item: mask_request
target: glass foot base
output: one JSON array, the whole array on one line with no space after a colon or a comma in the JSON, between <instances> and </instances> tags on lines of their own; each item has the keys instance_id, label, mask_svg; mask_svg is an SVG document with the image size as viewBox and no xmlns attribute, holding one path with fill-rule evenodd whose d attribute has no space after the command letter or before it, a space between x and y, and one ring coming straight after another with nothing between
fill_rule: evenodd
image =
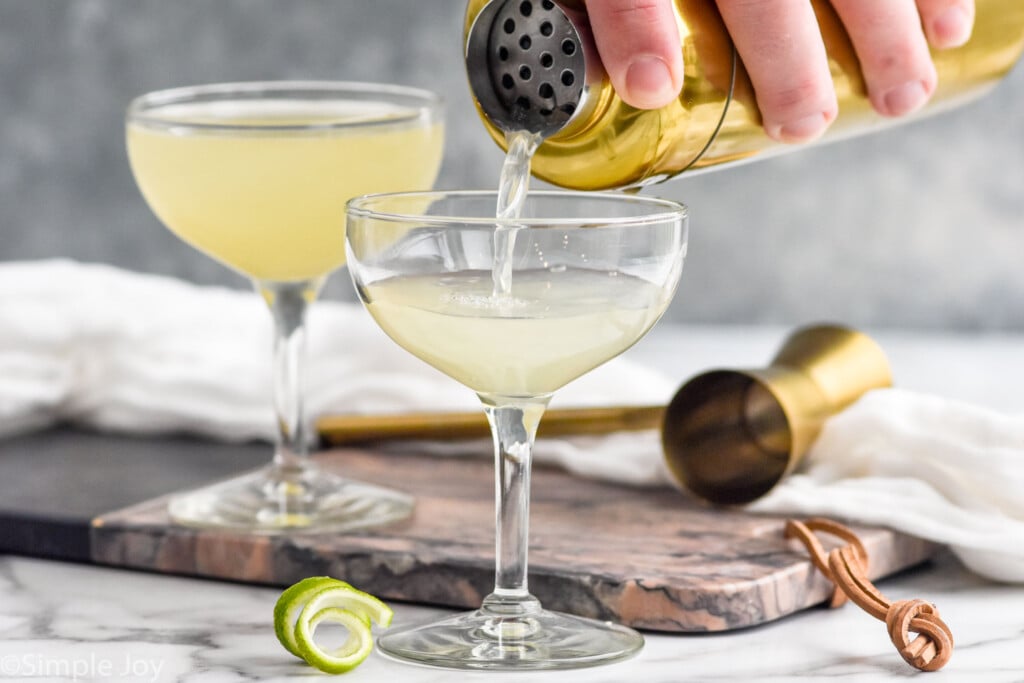
<instances>
[{"instance_id":1,"label":"glass foot base","mask_svg":"<svg viewBox=\"0 0 1024 683\"><path fill-rule=\"evenodd\" d=\"M384 654L400 660L426 665L458 669L520 670L582 668L624 660L638 653L644 645L643 637L635 631L623 626L541 609L516 617L500 616L484 608L424 625L389 630L378 638L378 647Z\"/></svg>"},{"instance_id":2,"label":"glass foot base","mask_svg":"<svg viewBox=\"0 0 1024 683\"><path fill-rule=\"evenodd\" d=\"M225 529L260 533L286 533L347 532L391 523L409 517L413 508L413 499L405 494L368 484L352 481L310 467L298 477L285 479L271 466L259 471L176 496L169 503L169 514L175 522L188 526Z\"/></svg>"}]
</instances>

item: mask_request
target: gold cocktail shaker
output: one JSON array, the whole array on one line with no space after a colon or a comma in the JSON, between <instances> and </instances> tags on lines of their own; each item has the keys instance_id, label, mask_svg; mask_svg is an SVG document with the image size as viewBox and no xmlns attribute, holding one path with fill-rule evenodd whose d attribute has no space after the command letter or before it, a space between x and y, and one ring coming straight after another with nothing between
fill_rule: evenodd
<instances>
[{"instance_id":1,"label":"gold cocktail shaker","mask_svg":"<svg viewBox=\"0 0 1024 683\"><path fill-rule=\"evenodd\" d=\"M684 171L711 168L794 149L773 141L764 133L752 88L713 0L673 0L683 45L685 76L680 98L660 110L641 111L624 104L614 92L603 69L591 35L584 0L469 0L465 28L465 56L470 86L486 128L499 145L506 148L505 131L523 129L541 133L545 137L533 160L533 175L557 185L582 190L636 187L664 180ZM910 119L961 104L985 93L1011 69L1024 48L1024 0L976 0L976 20L971 40L960 48L932 52L939 78L938 87L928 106ZM880 129L897 121L879 116L871 109L859 63L846 31L828 0L812 0L825 42L841 113L821 141L832 140Z\"/></svg>"}]
</instances>

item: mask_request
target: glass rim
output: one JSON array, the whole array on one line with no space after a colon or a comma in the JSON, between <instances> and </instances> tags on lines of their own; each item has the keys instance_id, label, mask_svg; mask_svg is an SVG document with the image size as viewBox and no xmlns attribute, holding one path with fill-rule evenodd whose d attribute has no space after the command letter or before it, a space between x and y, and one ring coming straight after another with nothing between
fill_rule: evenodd
<instances>
[{"instance_id":1,"label":"glass rim","mask_svg":"<svg viewBox=\"0 0 1024 683\"><path fill-rule=\"evenodd\" d=\"M527 228L592 226L597 222L609 227L626 226L640 226L688 219L688 209L686 205L677 201L648 196L630 195L614 192L594 192L549 190L529 191L527 198L555 198L560 199L639 204L662 210L633 216L621 216L613 217L593 215L568 218L529 217L500 220L493 216L438 216L388 210L381 210L371 207L376 202L398 199L425 200L453 197L467 199L491 198L496 207L498 192L489 190L431 190L367 194L352 198L346 204L346 215L351 217L425 225L442 226L456 224L471 226L493 227L497 224L520 226Z\"/></svg>"},{"instance_id":2,"label":"glass rim","mask_svg":"<svg viewBox=\"0 0 1024 683\"><path fill-rule=\"evenodd\" d=\"M421 120L425 114L437 113L439 118L444 106L444 98L435 92L418 87L393 84L353 81L315 80L270 80L214 83L176 87L151 91L133 98L126 108L126 120L131 123L178 129L240 131L289 131L338 130L371 126L400 124ZM383 98L398 96L421 102L410 106L412 110L408 116L392 116L378 120L362 119L357 121L321 122L310 124L248 124L244 123L190 122L148 114L153 109L169 105L203 101L202 97L212 97L236 95L243 96L259 93L286 95L301 92L346 95L377 95Z\"/></svg>"}]
</instances>

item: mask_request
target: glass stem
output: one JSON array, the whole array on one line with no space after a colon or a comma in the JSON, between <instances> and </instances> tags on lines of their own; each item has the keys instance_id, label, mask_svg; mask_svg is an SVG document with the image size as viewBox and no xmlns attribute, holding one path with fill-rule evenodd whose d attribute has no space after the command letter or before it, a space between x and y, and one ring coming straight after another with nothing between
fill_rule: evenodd
<instances>
[{"instance_id":1,"label":"glass stem","mask_svg":"<svg viewBox=\"0 0 1024 683\"><path fill-rule=\"evenodd\" d=\"M494 440L496 473L495 489L496 501L496 567L494 592L484 600L483 609L499 612L509 616L539 609L539 603L529 594L527 577L528 569L528 554L530 479L534 439L538 425L550 397L542 397L531 400L512 400L496 402L488 398L483 399L485 411L490 424Z\"/></svg>"},{"instance_id":2,"label":"glass stem","mask_svg":"<svg viewBox=\"0 0 1024 683\"><path fill-rule=\"evenodd\" d=\"M302 386L306 334L305 327L306 312L311 302L316 298L323 280L301 282L275 283L257 283L257 289L269 307L273 317L275 330L273 380L273 399L277 428L273 466L275 480L297 483L307 466L308 445L307 441Z\"/></svg>"}]
</instances>

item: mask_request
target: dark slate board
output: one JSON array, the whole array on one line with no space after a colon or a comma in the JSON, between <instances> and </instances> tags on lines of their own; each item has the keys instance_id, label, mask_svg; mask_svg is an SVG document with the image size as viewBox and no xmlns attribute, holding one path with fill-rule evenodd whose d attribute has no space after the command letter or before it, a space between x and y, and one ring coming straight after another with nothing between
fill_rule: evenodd
<instances>
[{"instance_id":1,"label":"dark slate board","mask_svg":"<svg viewBox=\"0 0 1024 683\"><path fill-rule=\"evenodd\" d=\"M60 429L19 437L0 439L0 551L69 560L91 561L90 525L93 518L106 512L252 469L268 461L271 453L267 444L218 444L186 437L147 438L110 435L72 429Z\"/></svg>"}]
</instances>

